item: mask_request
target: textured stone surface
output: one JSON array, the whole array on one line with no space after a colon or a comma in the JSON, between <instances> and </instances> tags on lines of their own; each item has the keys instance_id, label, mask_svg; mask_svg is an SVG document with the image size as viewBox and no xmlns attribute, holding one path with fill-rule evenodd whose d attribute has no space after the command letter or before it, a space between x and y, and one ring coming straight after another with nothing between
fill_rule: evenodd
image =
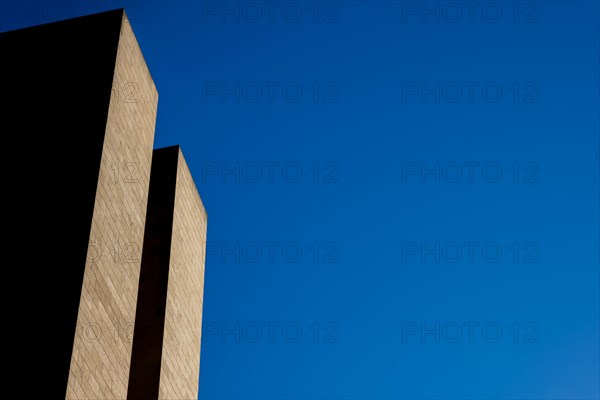
<instances>
[{"instance_id":1,"label":"textured stone surface","mask_svg":"<svg viewBox=\"0 0 600 400\"><path fill-rule=\"evenodd\" d=\"M196 399L198 395L198 384L200 356L205 257L205 248L207 228L207 215L183 155L179 149L171 251L170 266L165 317L165 326L160 381L159 399Z\"/></svg>"},{"instance_id":2,"label":"textured stone surface","mask_svg":"<svg viewBox=\"0 0 600 400\"><path fill-rule=\"evenodd\" d=\"M127 18L124 14L114 73L113 88L106 127L85 271L67 391L67 399L93 398L122 399L126 397L132 345L132 326L135 314L149 183L151 160L158 96L156 89Z\"/></svg>"}]
</instances>

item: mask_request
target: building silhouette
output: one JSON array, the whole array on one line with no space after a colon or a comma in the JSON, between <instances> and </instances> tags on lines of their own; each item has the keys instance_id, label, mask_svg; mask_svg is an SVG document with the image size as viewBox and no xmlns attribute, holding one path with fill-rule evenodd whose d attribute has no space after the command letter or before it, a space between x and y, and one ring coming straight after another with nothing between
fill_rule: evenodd
<instances>
[{"instance_id":1,"label":"building silhouette","mask_svg":"<svg viewBox=\"0 0 600 400\"><path fill-rule=\"evenodd\" d=\"M0 166L2 171L3 251L7 335L7 398L129 399L197 399L198 384L207 215L179 146L153 150L158 94L124 10L116 10L0 34L1 76Z\"/></svg>"}]
</instances>

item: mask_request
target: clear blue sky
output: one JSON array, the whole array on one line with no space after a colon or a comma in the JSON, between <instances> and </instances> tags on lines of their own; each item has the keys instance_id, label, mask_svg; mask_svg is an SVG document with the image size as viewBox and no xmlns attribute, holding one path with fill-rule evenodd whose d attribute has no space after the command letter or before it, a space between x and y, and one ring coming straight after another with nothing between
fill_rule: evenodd
<instances>
[{"instance_id":1,"label":"clear blue sky","mask_svg":"<svg viewBox=\"0 0 600 400\"><path fill-rule=\"evenodd\" d=\"M160 96L155 146L181 145L209 214L200 387L200 399L599 399L599 5L598 1L486 2L428 2L425 11L420 1L349 1L231 2L223 2L167 1L50 2L2 2L0 28L8 30L125 5Z\"/></svg>"}]
</instances>

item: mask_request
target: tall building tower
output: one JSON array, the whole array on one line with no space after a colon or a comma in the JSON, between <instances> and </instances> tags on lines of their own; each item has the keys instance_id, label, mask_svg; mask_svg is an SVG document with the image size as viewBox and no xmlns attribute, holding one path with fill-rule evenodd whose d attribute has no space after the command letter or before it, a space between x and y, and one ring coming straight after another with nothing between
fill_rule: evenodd
<instances>
[{"instance_id":1,"label":"tall building tower","mask_svg":"<svg viewBox=\"0 0 600 400\"><path fill-rule=\"evenodd\" d=\"M153 144L158 94L124 10L117 10L0 34L1 78L0 166L3 173L2 226L7 242L2 244L7 298L9 383L5 393L8 398L126 399L134 397L138 382L145 382L157 389L145 398L197 398L206 225L206 213L179 147L157 151L153 162ZM166 185L173 190L153 196L151 188ZM152 326L155 338L135 326ZM143 366L156 366L159 351L158 373Z\"/></svg>"},{"instance_id":2,"label":"tall building tower","mask_svg":"<svg viewBox=\"0 0 600 400\"><path fill-rule=\"evenodd\" d=\"M196 328L201 325L202 313L202 292L197 285L197 276L204 276L204 252L199 243L205 243L207 216L180 148L175 146L154 151L148 205L149 218L145 228L144 246L135 325L133 348L128 394L129 400L162 399L198 399L200 343Z\"/></svg>"}]
</instances>

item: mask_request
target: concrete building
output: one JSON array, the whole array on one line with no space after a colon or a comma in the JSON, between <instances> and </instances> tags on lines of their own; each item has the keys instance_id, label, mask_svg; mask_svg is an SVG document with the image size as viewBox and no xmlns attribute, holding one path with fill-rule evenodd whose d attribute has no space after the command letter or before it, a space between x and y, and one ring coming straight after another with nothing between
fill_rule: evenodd
<instances>
[{"instance_id":1,"label":"concrete building","mask_svg":"<svg viewBox=\"0 0 600 400\"><path fill-rule=\"evenodd\" d=\"M161 399L198 399L197 383L199 375L200 337L197 333L202 321L202 285L198 285L198 277L204 277L205 253L199 244L206 242L206 228L207 216L182 153L178 145L154 151L148 205L148 214L154 216L148 219L145 229L144 245L138 298L128 396L130 400Z\"/></svg>"},{"instance_id":2,"label":"concrete building","mask_svg":"<svg viewBox=\"0 0 600 400\"><path fill-rule=\"evenodd\" d=\"M157 151L153 163L153 146L158 94L124 10L117 10L0 34L1 78L0 168L3 172L3 228L7 242L3 243L8 330L8 398L127 399L129 385L145 378L143 341L150 340L134 324L154 324L144 317L150 307L162 322L163 330L160 342L160 368L151 385L159 389L150 398L173 399L197 399L206 225L206 213L179 148ZM153 251L162 252L161 246L168 246L169 260L160 262L160 273L149 286L144 283L145 270L152 276ZM172 199L163 196L148 205L151 186L173 185ZM133 353L142 366L131 371ZM151 284L161 287L154 299ZM158 301L166 306L154 308Z\"/></svg>"}]
</instances>

